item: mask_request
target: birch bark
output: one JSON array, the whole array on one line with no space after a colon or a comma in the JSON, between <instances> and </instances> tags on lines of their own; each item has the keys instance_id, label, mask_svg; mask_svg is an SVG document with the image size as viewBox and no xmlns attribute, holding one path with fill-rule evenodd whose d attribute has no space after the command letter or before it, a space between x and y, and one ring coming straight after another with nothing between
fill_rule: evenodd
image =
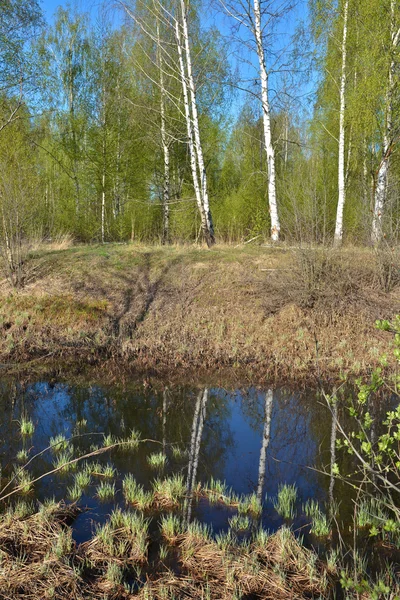
<instances>
[{"instance_id":1,"label":"birch bark","mask_svg":"<svg viewBox=\"0 0 400 600\"><path fill-rule=\"evenodd\" d=\"M160 88L160 103L161 125L161 140L163 149L164 165L163 199L163 224L162 243L167 244L169 240L169 210L170 188L170 157L168 139L166 129L165 98L166 96L164 81L164 75L159 28L158 20L157 23L157 60L159 72Z\"/></svg>"},{"instance_id":2,"label":"birch bark","mask_svg":"<svg viewBox=\"0 0 400 600\"><path fill-rule=\"evenodd\" d=\"M215 238L212 217L209 204L209 198L206 172L200 135L195 86L192 70L192 66L190 46L187 19L187 12L185 4L185 0L181 0L181 11L182 27L184 40L187 71L187 81L190 92L191 110L192 121L197 159L200 176L200 185L203 208L205 215L207 228L206 237L207 246L212 246L215 242Z\"/></svg>"},{"instance_id":3,"label":"birch bark","mask_svg":"<svg viewBox=\"0 0 400 600\"><path fill-rule=\"evenodd\" d=\"M382 218L387 197L387 185L391 150L393 142L393 100L396 84L395 78L396 64L396 52L400 39L400 28L396 30L395 8L396 0L391 0L391 60L388 75L388 83L385 104L385 129L383 137L382 152L382 158L378 169L376 186L374 196L374 209L371 238L372 244L378 245L382 238Z\"/></svg>"},{"instance_id":4,"label":"birch bark","mask_svg":"<svg viewBox=\"0 0 400 600\"><path fill-rule=\"evenodd\" d=\"M267 155L268 187L268 198L271 223L271 237L272 241L278 241L280 233L280 223L278 214L276 186L275 151L272 143L271 128L271 119L269 99L268 79L261 27L261 17L260 0L254 0L254 33L257 51L261 84L261 95L263 114L263 125L265 150Z\"/></svg>"},{"instance_id":5,"label":"birch bark","mask_svg":"<svg viewBox=\"0 0 400 600\"><path fill-rule=\"evenodd\" d=\"M341 245L343 237L343 217L346 193L345 186L345 100L346 78L347 42L348 20L348 12L349 0L345 0L343 16L343 32L341 52L342 58L340 88L339 130L339 146L338 169L338 200L334 239L334 244L336 247Z\"/></svg>"},{"instance_id":6,"label":"birch bark","mask_svg":"<svg viewBox=\"0 0 400 600\"><path fill-rule=\"evenodd\" d=\"M207 242L208 234L207 221L203 205L197 170L197 159L193 136L192 122L190 113L189 96L182 50L182 44L179 26L179 22L175 21L175 33L178 53L180 74L183 94L185 118L186 122L190 161L193 183L197 205L200 213L202 232Z\"/></svg>"}]
</instances>

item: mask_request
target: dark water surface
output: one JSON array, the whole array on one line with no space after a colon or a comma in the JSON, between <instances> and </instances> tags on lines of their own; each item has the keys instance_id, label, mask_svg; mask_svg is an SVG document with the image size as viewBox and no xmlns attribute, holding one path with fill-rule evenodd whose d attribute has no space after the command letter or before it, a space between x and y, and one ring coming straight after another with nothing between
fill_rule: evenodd
<instances>
[{"instance_id":1,"label":"dark water surface","mask_svg":"<svg viewBox=\"0 0 400 600\"><path fill-rule=\"evenodd\" d=\"M263 504L262 525L269 530L276 530L284 522L272 506L280 483L296 484L298 492L296 516L291 526L307 538L310 527L301 507L309 497L318 500L324 509L333 500L340 503L340 519L344 526L351 519L353 503L350 488L329 478L331 463L339 462L343 471L351 469L350 457L337 456L334 449L333 417L324 399L316 393L252 388L230 391L219 388L172 387L155 390L139 382L124 386L78 385L40 381L22 384L16 381L4 381L0 387L0 410L2 414L0 433L1 463L5 474L24 444L32 456L48 446L50 437L61 433L68 437L73 435L76 421L87 420L86 431L90 433L75 443L81 452L89 451L92 444L102 444L102 433L119 436L128 436L132 429L138 430L142 437L156 441L141 444L137 450L128 453L115 450L96 458L103 464L112 463L117 470L115 502L102 504L96 497L96 486L92 485L81 498L80 505L89 509L80 515L73 526L76 541L84 541L92 535L94 522L103 522L116 504L125 506L121 490L123 476L130 472L148 490L157 473L149 467L147 458L150 453L164 450L169 460L162 475L181 472L186 479L190 470L192 482L207 483L211 477L222 480L238 494L257 493ZM193 502L192 517L211 524L215 532L228 529L228 518L237 513L236 509L211 504L205 499ZM73 475L54 474L35 484L35 495L40 501L48 497L65 498L67 486L73 482ZM18 422L23 414L29 416L35 425L34 437L25 443L21 438ZM32 462L32 471L36 476L52 468L52 455L48 452ZM178 459L173 457L172 446L179 446L184 454Z\"/></svg>"}]
</instances>

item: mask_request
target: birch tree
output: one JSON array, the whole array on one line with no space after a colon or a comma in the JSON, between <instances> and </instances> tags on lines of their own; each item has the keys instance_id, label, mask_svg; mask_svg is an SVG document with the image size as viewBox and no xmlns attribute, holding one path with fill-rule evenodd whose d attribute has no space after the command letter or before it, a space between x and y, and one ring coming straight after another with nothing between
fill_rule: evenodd
<instances>
[{"instance_id":1,"label":"birch tree","mask_svg":"<svg viewBox=\"0 0 400 600\"><path fill-rule=\"evenodd\" d=\"M159 22L157 18L157 64L159 72L160 98L161 137L162 146L163 150L164 168L163 195L163 220L162 241L163 245L169 242L169 212L170 190L170 159L169 142L167 133L165 104L166 100L166 91L164 81L164 68L159 26Z\"/></svg>"},{"instance_id":2,"label":"birch tree","mask_svg":"<svg viewBox=\"0 0 400 600\"><path fill-rule=\"evenodd\" d=\"M256 54L258 66L259 96L262 111L264 148L267 159L267 182L271 240L275 242L279 240L281 227L278 206L276 174L276 161L274 143L272 138L271 99L270 79L273 74L276 85L278 78L278 73L281 68L281 61L285 52L274 33L277 25L293 6L293 2L289 0L278 1L274 0L255 0L248 2L241 0L234 2L227 0L220 0L224 10L233 21L236 32L236 39L250 51L249 63L252 64L252 54Z\"/></svg>"},{"instance_id":3,"label":"birch tree","mask_svg":"<svg viewBox=\"0 0 400 600\"><path fill-rule=\"evenodd\" d=\"M345 102L346 80L347 39L349 0L345 0L343 10L343 30L341 48L341 57L340 96L339 119L339 143L338 166L338 200L334 239L334 245L337 246L341 245L343 236L343 216L346 196L345 167L345 110L346 106Z\"/></svg>"},{"instance_id":4,"label":"birch tree","mask_svg":"<svg viewBox=\"0 0 400 600\"><path fill-rule=\"evenodd\" d=\"M399 134L399 130L393 124L395 94L397 90L398 82L399 53L400 31L400 22L399 5L396 0L390 0L390 38L388 51L389 61L387 77L386 91L383 110L384 114L384 119L381 158L377 173L374 197L374 205L371 240L375 244L379 244L382 238L382 219L387 198L387 193L389 169L391 155Z\"/></svg>"},{"instance_id":5,"label":"birch tree","mask_svg":"<svg viewBox=\"0 0 400 600\"><path fill-rule=\"evenodd\" d=\"M191 50L189 37L188 22L188 11L184 0L180 0L180 21L176 19L176 32L182 83L184 92L185 112L188 125L188 137L190 128L192 129L194 137L194 148L199 174L201 201L201 211L203 235L208 246L212 246L215 242L214 228L210 209L206 170L204 162L203 150L201 141L195 84L193 75L192 66ZM185 61L183 60L181 43L180 28L182 29L184 44ZM187 91L189 87L190 95L190 109L187 105L189 101Z\"/></svg>"},{"instance_id":6,"label":"birch tree","mask_svg":"<svg viewBox=\"0 0 400 600\"><path fill-rule=\"evenodd\" d=\"M0 132L19 118L20 110L24 103L24 99L28 91L34 89L34 75L37 67L27 50L27 45L36 35L42 24L42 13L37 0L8 0L0 3L0 93L8 99L8 111L1 111L0 124Z\"/></svg>"},{"instance_id":7,"label":"birch tree","mask_svg":"<svg viewBox=\"0 0 400 600\"><path fill-rule=\"evenodd\" d=\"M148 16L143 11L144 5L139 5L140 10L125 2L119 2L126 12L138 26L142 33L156 45L156 63L158 74L155 78L151 71L143 69L143 74L155 85L159 88L160 102L161 145L163 149L164 165L164 177L163 206L168 206L165 201L169 176L170 162L166 113L166 103L172 103L185 122L186 132L185 142L188 146L191 174L196 202L200 215L202 234L208 246L214 245L215 236L209 198L209 191L200 122L198 96L194 74L189 23L189 7L183 0L171 7L155 1ZM166 80L180 83L181 89L180 93L166 85ZM169 212L165 207L164 214L164 225L167 221ZM176 46L172 46L170 36L171 32ZM160 33L164 34L166 41L164 42ZM150 21L155 21L155 26Z\"/></svg>"}]
</instances>

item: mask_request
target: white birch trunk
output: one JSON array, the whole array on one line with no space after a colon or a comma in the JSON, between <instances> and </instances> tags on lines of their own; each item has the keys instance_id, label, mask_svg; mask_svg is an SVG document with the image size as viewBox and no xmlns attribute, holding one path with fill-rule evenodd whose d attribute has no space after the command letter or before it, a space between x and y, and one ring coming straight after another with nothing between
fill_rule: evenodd
<instances>
[{"instance_id":1,"label":"white birch trunk","mask_svg":"<svg viewBox=\"0 0 400 600\"><path fill-rule=\"evenodd\" d=\"M396 51L400 38L400 28L396 32L395 15L395 6L396 0L391 0L391 40L392 44L391 51L391 59L388 76L388 84L385 102L385 129L383 138L382 157L378 171L374 197L374 209L371 239L373 244L379 244L382 238L382 218L387 196L387 185L393 132L393 97L396 85L395 79L396 63L395 57Z\"/></svg>"},{"instance_id":2,"label":"white birch trunk","mask_svg":"<svg viewBox=\"0 0 400 600\"><path fill-rule=\"evenodd\" d=\"M187 13L184 0L181 0L182 25L185 49L187 72L187 80L190 93L192 120L197 159L200 176L200 183L203 207L206 219L207 229L206 241L208 246L215 244L215 239L211 211L210 211L208 191L206 171L205 167L200 134L195 87L192 71L191 57L187 18Z\"/></svg>"},{"instance_id":3,"label":"white birch trunk","mask_svg":"<svg viewBox=\"0 0 400 600\"><path fill-rule=\"evenodd\" d=\"M343 235L343 217L345 201L345 132L344 123L345 125L345 99L346 77L347 41L348 19L348 10L349 0L345 0L343 18L343 26L342 49L341 47L342 57L341 75L340 86L340 98L339 121L339 145L338 168L338 200L334 239L334 246L341 246Z\"/></svg>"},{"instance_id":4,"label":"white birch trunk","mask_svg":"<svg viewBox=\"0 0 400 600\"><path fill-rule=\"evenodd\" d=\"M257 498L260 504L262 503L263 489L265 480L266 460L266 454L270 441L270 435L273 400L273 392L270 388L266 393L265 398L264 421L264 425L262 443L260 454L259 471L258 475Z\"/></svg>"},{"instance_id":5,"label":"white birch trunk","mask_svg":"<svg viewBox=\"0 0 400 600\"><path fill-rule=\"evenodd\" d=\"M163 198L163 224L162 243L165 244L169 242L169 210L170 188L170 158L169 147L166 129L165 100L166 93L165 92L164 79L163 62L160 42L159 25L157 20L157 60L159 72L160 86L160 102L161 124L161 141L163 149L164 165Z\"/></svg>"},{"instance_id":6,"label":"white birch trunk","mask_svg":"<svg viewBox=\"0 0 400 600\"><path fill-rule=\"evenodd\" d=\"M271 237L272 241L278 241L280 233L280 225L277 204L276 185L275 162L275 151L272 143L271 128L271 122L268 87L268 76L262 38L260 0L254 0L254 34L256 42L261 84L261 94L263 113L264 144L267 156L268 186L268 198L271 223Z\"/></svg>"},{"instance_id":7,"label":"white birch trunk","mask_svg":"<svg viewBox=\"0 0 400 600\"><path fill-rule=\"evenodd\" d=\"M191 118L190 113L189 98L186 77L182 51L181 38L178 21L175 22L175 32L179 61L180 74L183 93L185 116L187 128L187 133L189 149L190 161L195 196L200 214L203 234L206 234L207 230L207 223L203 206L197 171L197 161L194 144Z\"/></svg>"}]
</instances>

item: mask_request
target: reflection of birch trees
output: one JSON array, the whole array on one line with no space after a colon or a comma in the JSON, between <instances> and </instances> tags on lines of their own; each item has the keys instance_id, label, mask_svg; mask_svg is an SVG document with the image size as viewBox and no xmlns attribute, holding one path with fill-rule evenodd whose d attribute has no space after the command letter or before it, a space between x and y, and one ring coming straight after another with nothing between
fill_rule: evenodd
<instances>
[{"instance_id":1,"label":"reflection of birch trees","mask_svg":"<svg viewBox=\"0 0 400 600\"><path fill-rule=\"evenodd\" d=\"M168 396L168 392L166 387L163 391L162 417L162 439L163 455L166 456L166 422L167 418Z\"/></svg>"},{"instance_id":2,"label":"reflection of birch trees","mask_svg":"<svg viewBox=\"0 0 400 600\"><path fill-rule=\"evenodd\" d=\"M272 389L268 389L265 396L264 417L264 425L262 443L260 454L259 470L258 475L257 498L261 505L264 484L265 480L266 460L266 454L270 441L270 435L273 400L273 393Z\"/></svg>"},{"instance_id":3,"label":"reflection of birch trees","mask_svg":"<svg viewBox=\"0 0 400 600\"><path fill-rule=\"evenodd\" d=\"M336 398L331 409L332 419L331 433L330 444L330 457L331 461L330 466L330 473L329 496L329 501L332 509L334 500L333 493L335 480L334 473L336 462L336 449L337 427L338 405L337 399Z\"/></svg>"},{"instance_id":4,"label":"reflection of birch trees","mask_svg":"<svg viewBox=\"0 0 400 600\"><path fill-rule=\"evenodd\" d=\"M187 480L187 503L185 507L185 516L188 522L190 521L192 505L192 492L195 486L202 435L206 413L206 407L209 396L209 391L206 387L201 393L200 391L197 397L192 427Z\"/></svg>"}]
</instances>

